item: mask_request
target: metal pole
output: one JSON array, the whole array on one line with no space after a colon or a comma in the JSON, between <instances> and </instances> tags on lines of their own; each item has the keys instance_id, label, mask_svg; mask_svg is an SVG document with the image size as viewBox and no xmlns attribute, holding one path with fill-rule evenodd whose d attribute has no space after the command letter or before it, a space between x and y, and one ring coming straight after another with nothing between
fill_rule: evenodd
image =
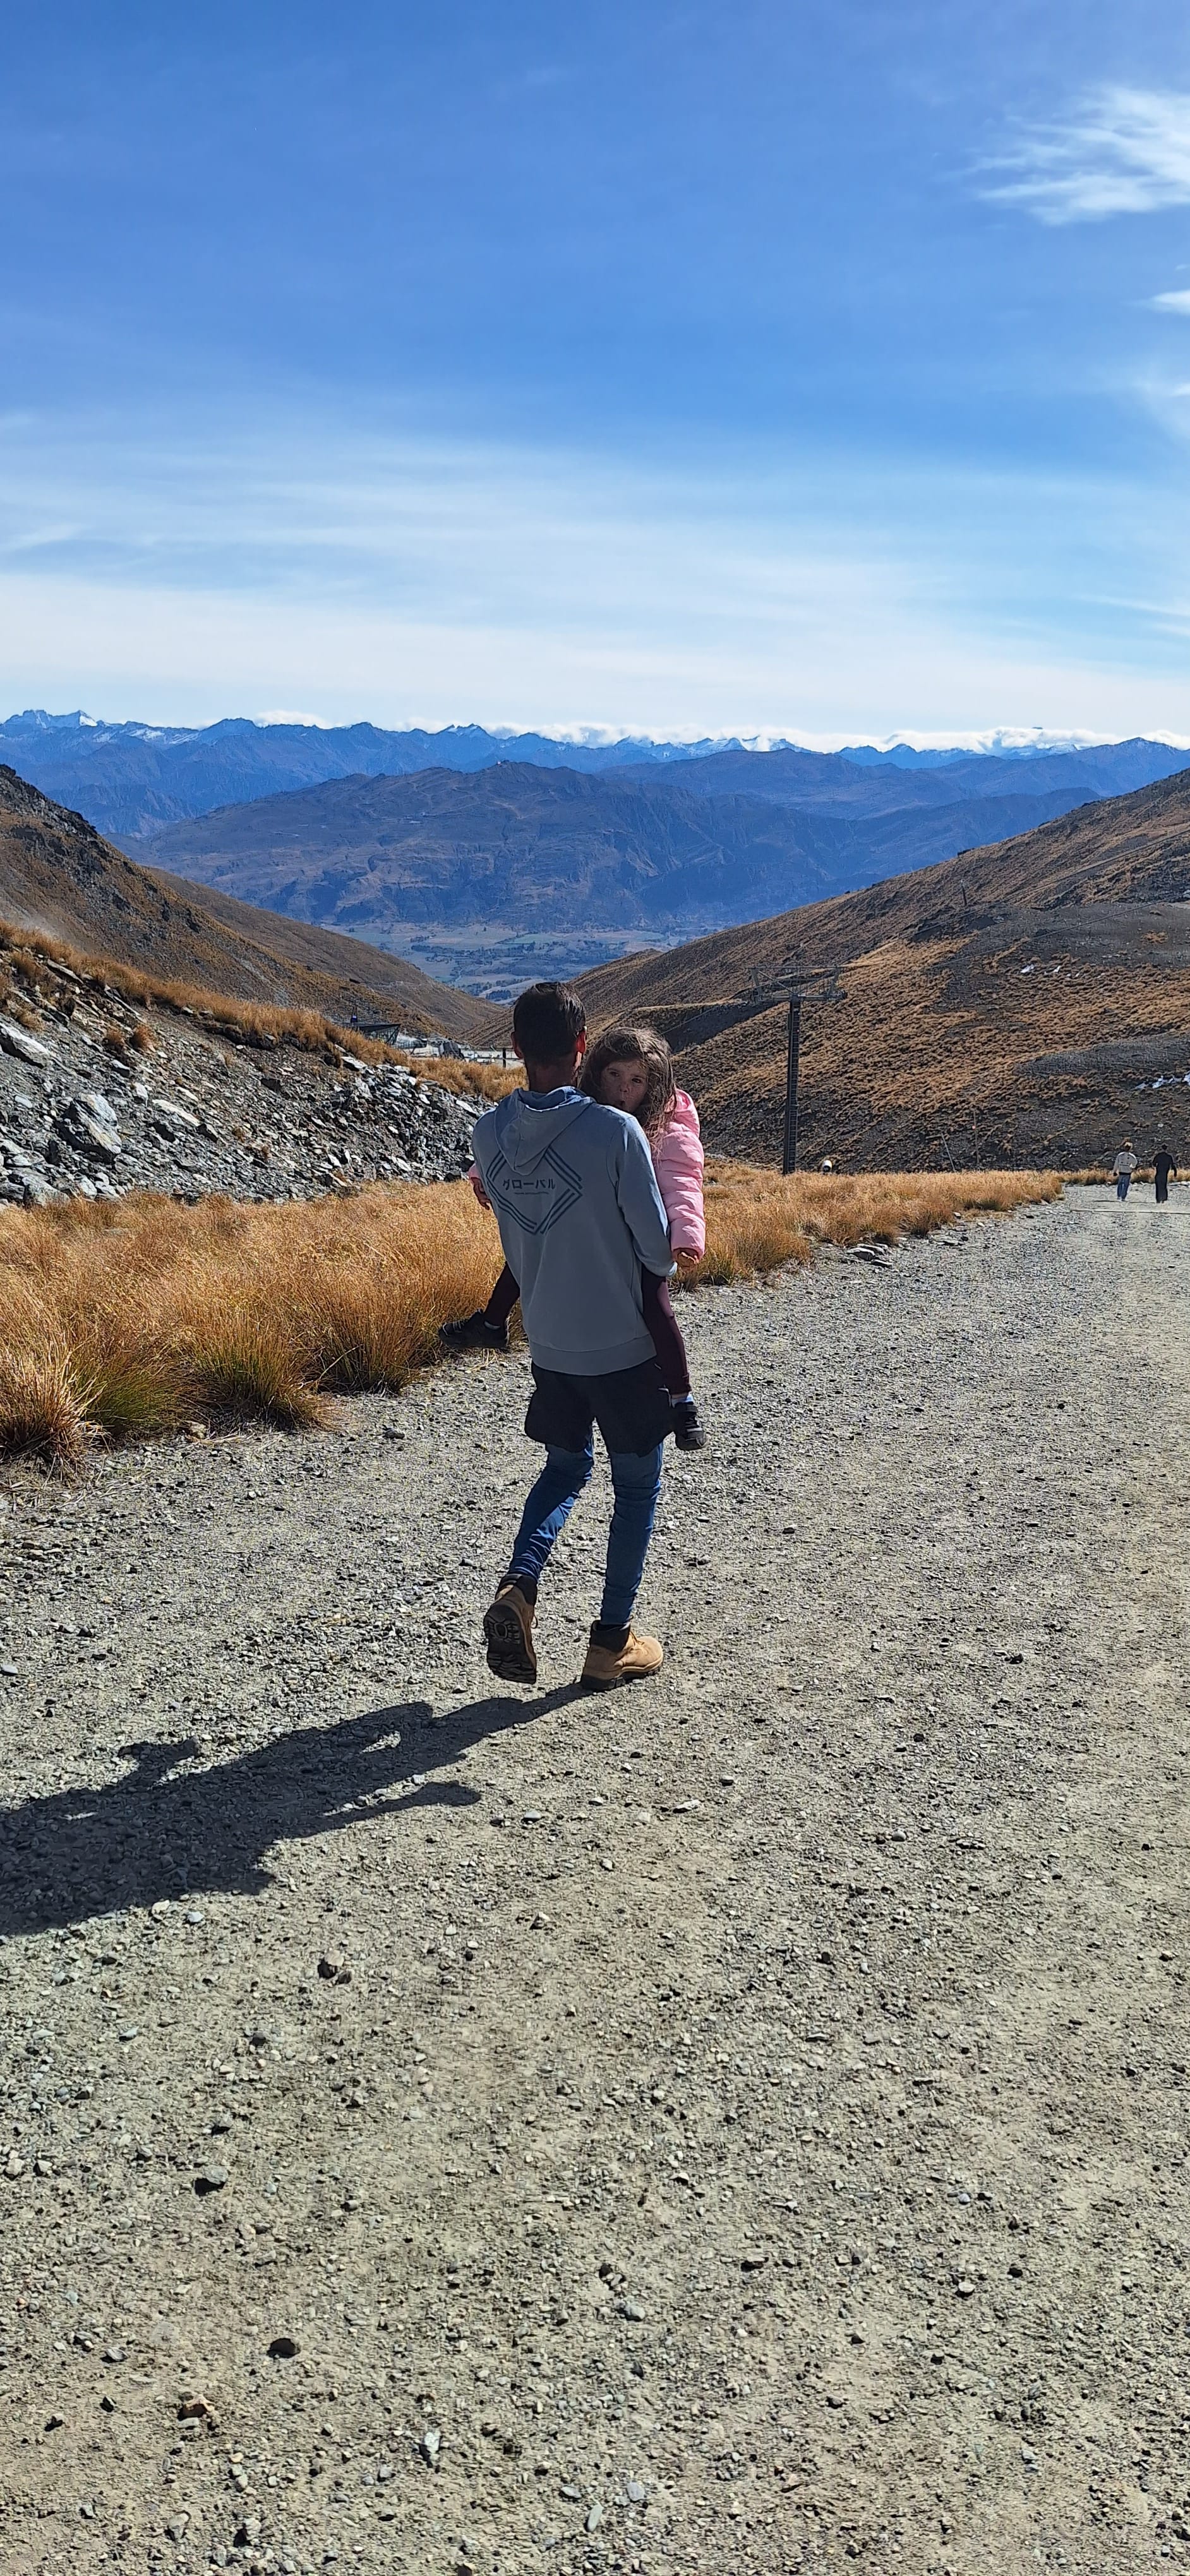
<instances>
[{"instance_id":1,"label":"metal pole","mask_svg":"<svg viewBox=\"0 0 1190 2576\"><path fill-rule=\"evenodd\" d=\"M798 1139L798 1097L801 997L797 992L790 995L789 1011L785 1121L782 1172L786 1176L796 1171Z\"/></svg>"}]
</instances>

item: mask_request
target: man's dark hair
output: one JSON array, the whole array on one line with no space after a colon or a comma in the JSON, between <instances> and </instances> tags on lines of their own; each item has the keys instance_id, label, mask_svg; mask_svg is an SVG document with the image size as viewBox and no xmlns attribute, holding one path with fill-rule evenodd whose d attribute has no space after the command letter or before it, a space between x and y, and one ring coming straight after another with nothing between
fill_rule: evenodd
<instances>
[{"instance_id":1,"label":"man's dark hair","mask_svg":"<svg viewBox=\"0 0 1190 2576\"><path fill-rule=\"evenodd\" d=\"M569 987L558 982L539 982L526 989L516 1002L513 1015L513 1035L526 1065L553 1065L564 1061L572 1054L577 1041L586 1031L586 1013L579 996Z\"/></svg>"}]
</instances>

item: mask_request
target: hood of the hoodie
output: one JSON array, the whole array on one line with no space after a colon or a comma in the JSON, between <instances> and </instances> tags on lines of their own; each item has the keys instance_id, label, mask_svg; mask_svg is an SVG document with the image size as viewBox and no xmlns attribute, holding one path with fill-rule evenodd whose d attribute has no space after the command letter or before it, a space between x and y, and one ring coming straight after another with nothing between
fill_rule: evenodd
<instances>
[{"instance_id":1,"label":"hood of the hoodie","mask_svg":"<svg viewBox=\"0 0 1190 2576\"><path fill-rule=\"evenodd\" d=\"M570 1087L562 1087L544 1096L521 1090L507 1097L494 1112L494 1128L501 1150L511 1168L520 1173L531 1173L544 1155L579 1118L589 1114L595 1105L588 1096Z\"/></svg>"}]
</instances>

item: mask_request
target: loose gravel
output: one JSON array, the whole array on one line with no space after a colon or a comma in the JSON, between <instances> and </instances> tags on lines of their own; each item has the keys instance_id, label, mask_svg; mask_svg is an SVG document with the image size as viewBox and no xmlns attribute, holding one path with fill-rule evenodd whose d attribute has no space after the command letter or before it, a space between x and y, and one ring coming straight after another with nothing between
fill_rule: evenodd
<instances>
[{"instance_id":1,"label":"loose gravel","mask_svg":"<svg viewBox=\"0 0 1190 2576\"><path fill-rule=\"evenodd\" d=\"M606 1486L579 1507L542 1596L543 1687L502 1693L482 1665L477 1626L528 1480L524 1360L462 1362L393 1400L360 1399L319 1439L237 1436L112 1456L73 1490L14 1482L0 1532L3 1585L0 1867L4 2044L0 2187L0 2566L21 2576L141 2569L679 2576L1045 2567L1126 2576L1190 2550L1187 2434L1185 1464L1187 1203L1074 1192L1061 1206L907 1245L883 1267L842 1257L759 1290L709 1293L684 1307L710 1446L669 1464L641 1610L668 1646L658 1683L591 1701L572 1688L596 1595Z\"/></svg>"}]
</instances>

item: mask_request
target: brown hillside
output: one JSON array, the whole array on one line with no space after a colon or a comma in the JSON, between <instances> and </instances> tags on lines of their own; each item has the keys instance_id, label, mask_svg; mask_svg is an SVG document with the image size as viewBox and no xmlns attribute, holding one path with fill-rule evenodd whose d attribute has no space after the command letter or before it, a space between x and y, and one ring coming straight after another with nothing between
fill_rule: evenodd
<instances>
[{"instance_id":1,"label":"brown hillside","mask_svg":"<svg viewBox=\"0 0 1190 2576\"><path fill-rule=\"evenodd\" d=\"M801 1154L807 1162L829 1155L856 1168L1012 1162L1073 1167L1110 1158L1126 1132L1144 1155L1162 1138L1190 1165L1190 921L1190 772L1157 785L1093 805L1016 839L868 889L657 954L636 955L582 979L592 1020L653 1011L668 1016L684 1079L702 1106L710 1138L722 1149L770 1161L779 1153L785 1065L785 1007L763 1009L701 1042L680 1007L751 996L794 968L845 967L846 999L806 1009L803 1028Z\"/></svg>"},{"instance_id":2,"label":"brown hillside","mask_svg":"<svg viewBox=\"0 0 1190 2576\"><path fill-rule=\"evenodd\" d=\"M340 934L326 933L136 865L78 816L53 802L0 765L0 916L19 926L67 941L86 952L236 998L316 1011L337 1020L395 1017L411 1031L478 1039L492 1015L467 995L435 982L405 961Z\"/></svg>"}]
</instances>

